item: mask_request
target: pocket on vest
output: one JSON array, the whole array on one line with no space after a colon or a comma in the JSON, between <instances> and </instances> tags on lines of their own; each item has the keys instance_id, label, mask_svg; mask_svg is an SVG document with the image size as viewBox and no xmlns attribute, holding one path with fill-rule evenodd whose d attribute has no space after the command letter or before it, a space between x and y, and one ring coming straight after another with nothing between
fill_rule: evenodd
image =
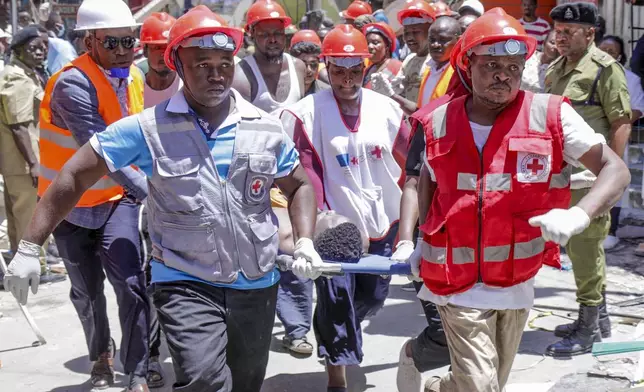
<instances>
[{"instance_id":1,"label":"pocket on vest","mask_svg":"<svg viewBox=\"0 0 644 392\"><path fill-rule=\"evenodd\" d=\"M183 253L213 253L216 259L218 259L215 238L215 231L213 225L208 225L192 226L167 222L162 222L161 235L161 244L164 248Z\"/></svg>"},{"instance_id":2,"label":"pocket on vest","mask_svg":"<svg viewBox=\"0 0 644 392\"><path fill-rule=\"evenodd\" d=\"M253 233L252 240L255 250L256 258L260 271L267 272L273 268L277 253L279 240L277 220L272 213L272 209L269 207L261 213L250 215L247 219L250 229Z\"/></svg>"},{"instance_id":3,"label":"pocket on vest","mask_svg":"<svg viewBox=\"0 0 644 392\"><path fill-rule=\"evenodd\" d=\"M261 155L251 154L248 159L248 172L246 177L246 181L244 194L246 203L255 205L264 202L269 194L270 188L273 182L273 178L277 171L277 160L275 156L269 155Z\"/></svg>"},{"instance_id":4,"label":"pocket on vest","mask_svg":"<svg viewBox=\"0 0 644 392\"><path fill-rule=\"evenodd\" d=\"M163 189L159 193L162 198L163 208L173 212L190 211L194 211L202 207L200 195L201 185L199 177L199 170L201 166L201 156L169 157L163 156L156 159L155 166L155 170L158 175L159 183ZM164 198L164 194L169 195Z\"/></svg>"},{"instance_id":5,"label":"pocket on vest","mask_svg":"<svg viewBox=\"0 0 644 392\"><path fill-rule=\"evenodd\" d=\"M544 253L546 242L543 238L540 227L532 227L528 222L530 218L540 215L548 211L547 208L513 215L513 241L512 280L513 284L525 281L535 275L541 266L544 259Z\"/></svg>"}]
</instances>

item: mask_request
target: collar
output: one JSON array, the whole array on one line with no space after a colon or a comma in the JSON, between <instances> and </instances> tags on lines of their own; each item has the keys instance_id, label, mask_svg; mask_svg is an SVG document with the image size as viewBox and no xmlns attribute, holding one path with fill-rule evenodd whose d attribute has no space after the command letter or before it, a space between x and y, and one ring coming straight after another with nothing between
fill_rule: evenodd
<instances>
[{"instance_id":1,"label":"collar","mask_svg":"<svg viewBox=\"0 0 644 392\"><path fill-rule=\"evenodd\" d=\"M249 102L244 99L236 90L231 88L230 93L235 97L235 107L233 111L222 125L231 124L235 120L234 122L238 122L242 119L254 119L261 118L262 116L259 110ZM179 114L190 114L191 110L189 105L185 98L183 91L185 86L171 97L166 107L167 112Z\"/></svg>"},{"instance_id":2,"label":"collar","mask_svg":"<svg viewBox=\"0 0 644 392\"><path fill-rule=\"evenodd\" d=\"M13 54L10 59L10 64L16 67L22 71L23 71L25 75L30 76L36 75L35 74L35 70L29 67L15 56Z\"/></svg>"},{"instance_id":3,"label":"collar","mask_svg":"<svg viewBox=\"0 0 644 392\"><path fill-rule=\"evenodd\" d=\"M582 73L587 64L591 61L592 57L592 53L595 51L596 47L594 42L591 42L584 54L577 63L575 67L570 71L574 70ZM567 59L564 58L563 67L564 75L571 71L565 72L566 67Z\"/></svg>"},{"instance_id":4,"label":"collar","mask_svg":"<svg viewBox=\"0 0 644 392\"><path fill-rule=\"evenodd\" d=\"M445 70L448 65L450 65L450 63L448 60L442 67L438 68L438 64L429 56L428 57L427 64L430 68L431 72L441 72Z\"/></svg>"}]
</instances>

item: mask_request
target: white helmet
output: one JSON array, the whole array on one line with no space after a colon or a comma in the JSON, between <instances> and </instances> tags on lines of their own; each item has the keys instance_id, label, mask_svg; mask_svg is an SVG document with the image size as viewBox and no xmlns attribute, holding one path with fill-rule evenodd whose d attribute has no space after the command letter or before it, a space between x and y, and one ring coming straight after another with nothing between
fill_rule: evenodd
<instances>
[{"instance_id":1,"label":"white helmet","mask_svg":"<svg viewBox=\"0 0 644 392\"><path fill-rule=\"evenodd\" d=\"M80 6L77 13L77 21L75 31L81 31L103 29L110 29L128 27L136 27L142 25L136 22L127 4L122 0L84 0Z\"/></svg>"}]
</instances>

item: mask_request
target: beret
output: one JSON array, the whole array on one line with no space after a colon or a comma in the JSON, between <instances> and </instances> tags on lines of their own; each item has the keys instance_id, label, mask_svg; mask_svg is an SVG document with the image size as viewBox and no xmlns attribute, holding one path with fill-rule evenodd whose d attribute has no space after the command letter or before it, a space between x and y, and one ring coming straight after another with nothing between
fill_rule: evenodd
<instances>
[{"instance_id":1,"label":"beret","mask_svg":"<svg viewBox=\"0 0 644 392\"><path fill-rule=\"evenodd\" d=\"M566 23L578 23L583 24L596 25L598 14L598 9L593 3L583 2L576 2L574 3L568 3L560 5L552 9L550 13L550 16L554 21Z\"/></svg>"},{"instance_id":2,"label":"beret","mask_svg":"<svg viewBox=\"0 0 644 392\"><path fill-rule=\"evenodd\" d=\"M30 40L38 37L42 34L47 34L40 31L38 25L32 24L18 31L17 33L13 35L10 48L13 50L25 44Z\"/></svg>"}]
</instances>

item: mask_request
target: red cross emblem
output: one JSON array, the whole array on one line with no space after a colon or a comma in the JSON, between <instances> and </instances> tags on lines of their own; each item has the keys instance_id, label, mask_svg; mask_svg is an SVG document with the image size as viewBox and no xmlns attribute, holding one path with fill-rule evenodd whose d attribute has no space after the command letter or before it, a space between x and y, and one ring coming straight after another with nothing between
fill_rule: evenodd
<instances>
[{"instance_id":1,"label":"red cross emblem","mask_svg":"<svg viewBox=\"0 0 644 392\"><path fill-rule=\"evenodd\" d=\"M371 152L372 156L376 159L382 159L382 150L380 146L376 145L372 151L371 149Z\"/></svg>"},{"instance_id":2,"label":"red cross emblem","mask_svg":"<svg viewBox=\"0 0 644 392\"><path fill-rule=\"evenodd\" d=\"M354 156L351 160L351 162L353 165L357 165L359 164L359 160L357 159L358 158Z\"/></svg>"},{"instance_id":3,"label":"red cross emblem","mask_svg":"<svg viewBox=\"0 0 644 392\"><path fill-rule=\"evenodd\" d=\"M535 159L531 160L533 161L527 165L527 167L532 173L532 175L537 175L540 171L544 169L544 165L540 164L540 160L535 158Z\"/></svg>"},{"instance_id":4,"label":"red cross emblem","mask_svg":"<svg viewBox=\"0 0 644 392\"><path fill-rule=\"evenodd\" d=\"M546 182L549 177L550 171L550 161L548 156L531 153L520 153L518 159L517 176L518 182L529 183L533 183Z\"/></svg>"},{"instance_id":5,"label":"red cross emblem","mask_svg":"<svg viewBox=\"0 0 644 392\"><path fill-rule=\"evenodd\" d=\"M262 199L266 191L266 183L267 179L262 176L254 176L251 180L248 187L248 197L253 201L258 201Z\"/></svg>"}]
</instances>

